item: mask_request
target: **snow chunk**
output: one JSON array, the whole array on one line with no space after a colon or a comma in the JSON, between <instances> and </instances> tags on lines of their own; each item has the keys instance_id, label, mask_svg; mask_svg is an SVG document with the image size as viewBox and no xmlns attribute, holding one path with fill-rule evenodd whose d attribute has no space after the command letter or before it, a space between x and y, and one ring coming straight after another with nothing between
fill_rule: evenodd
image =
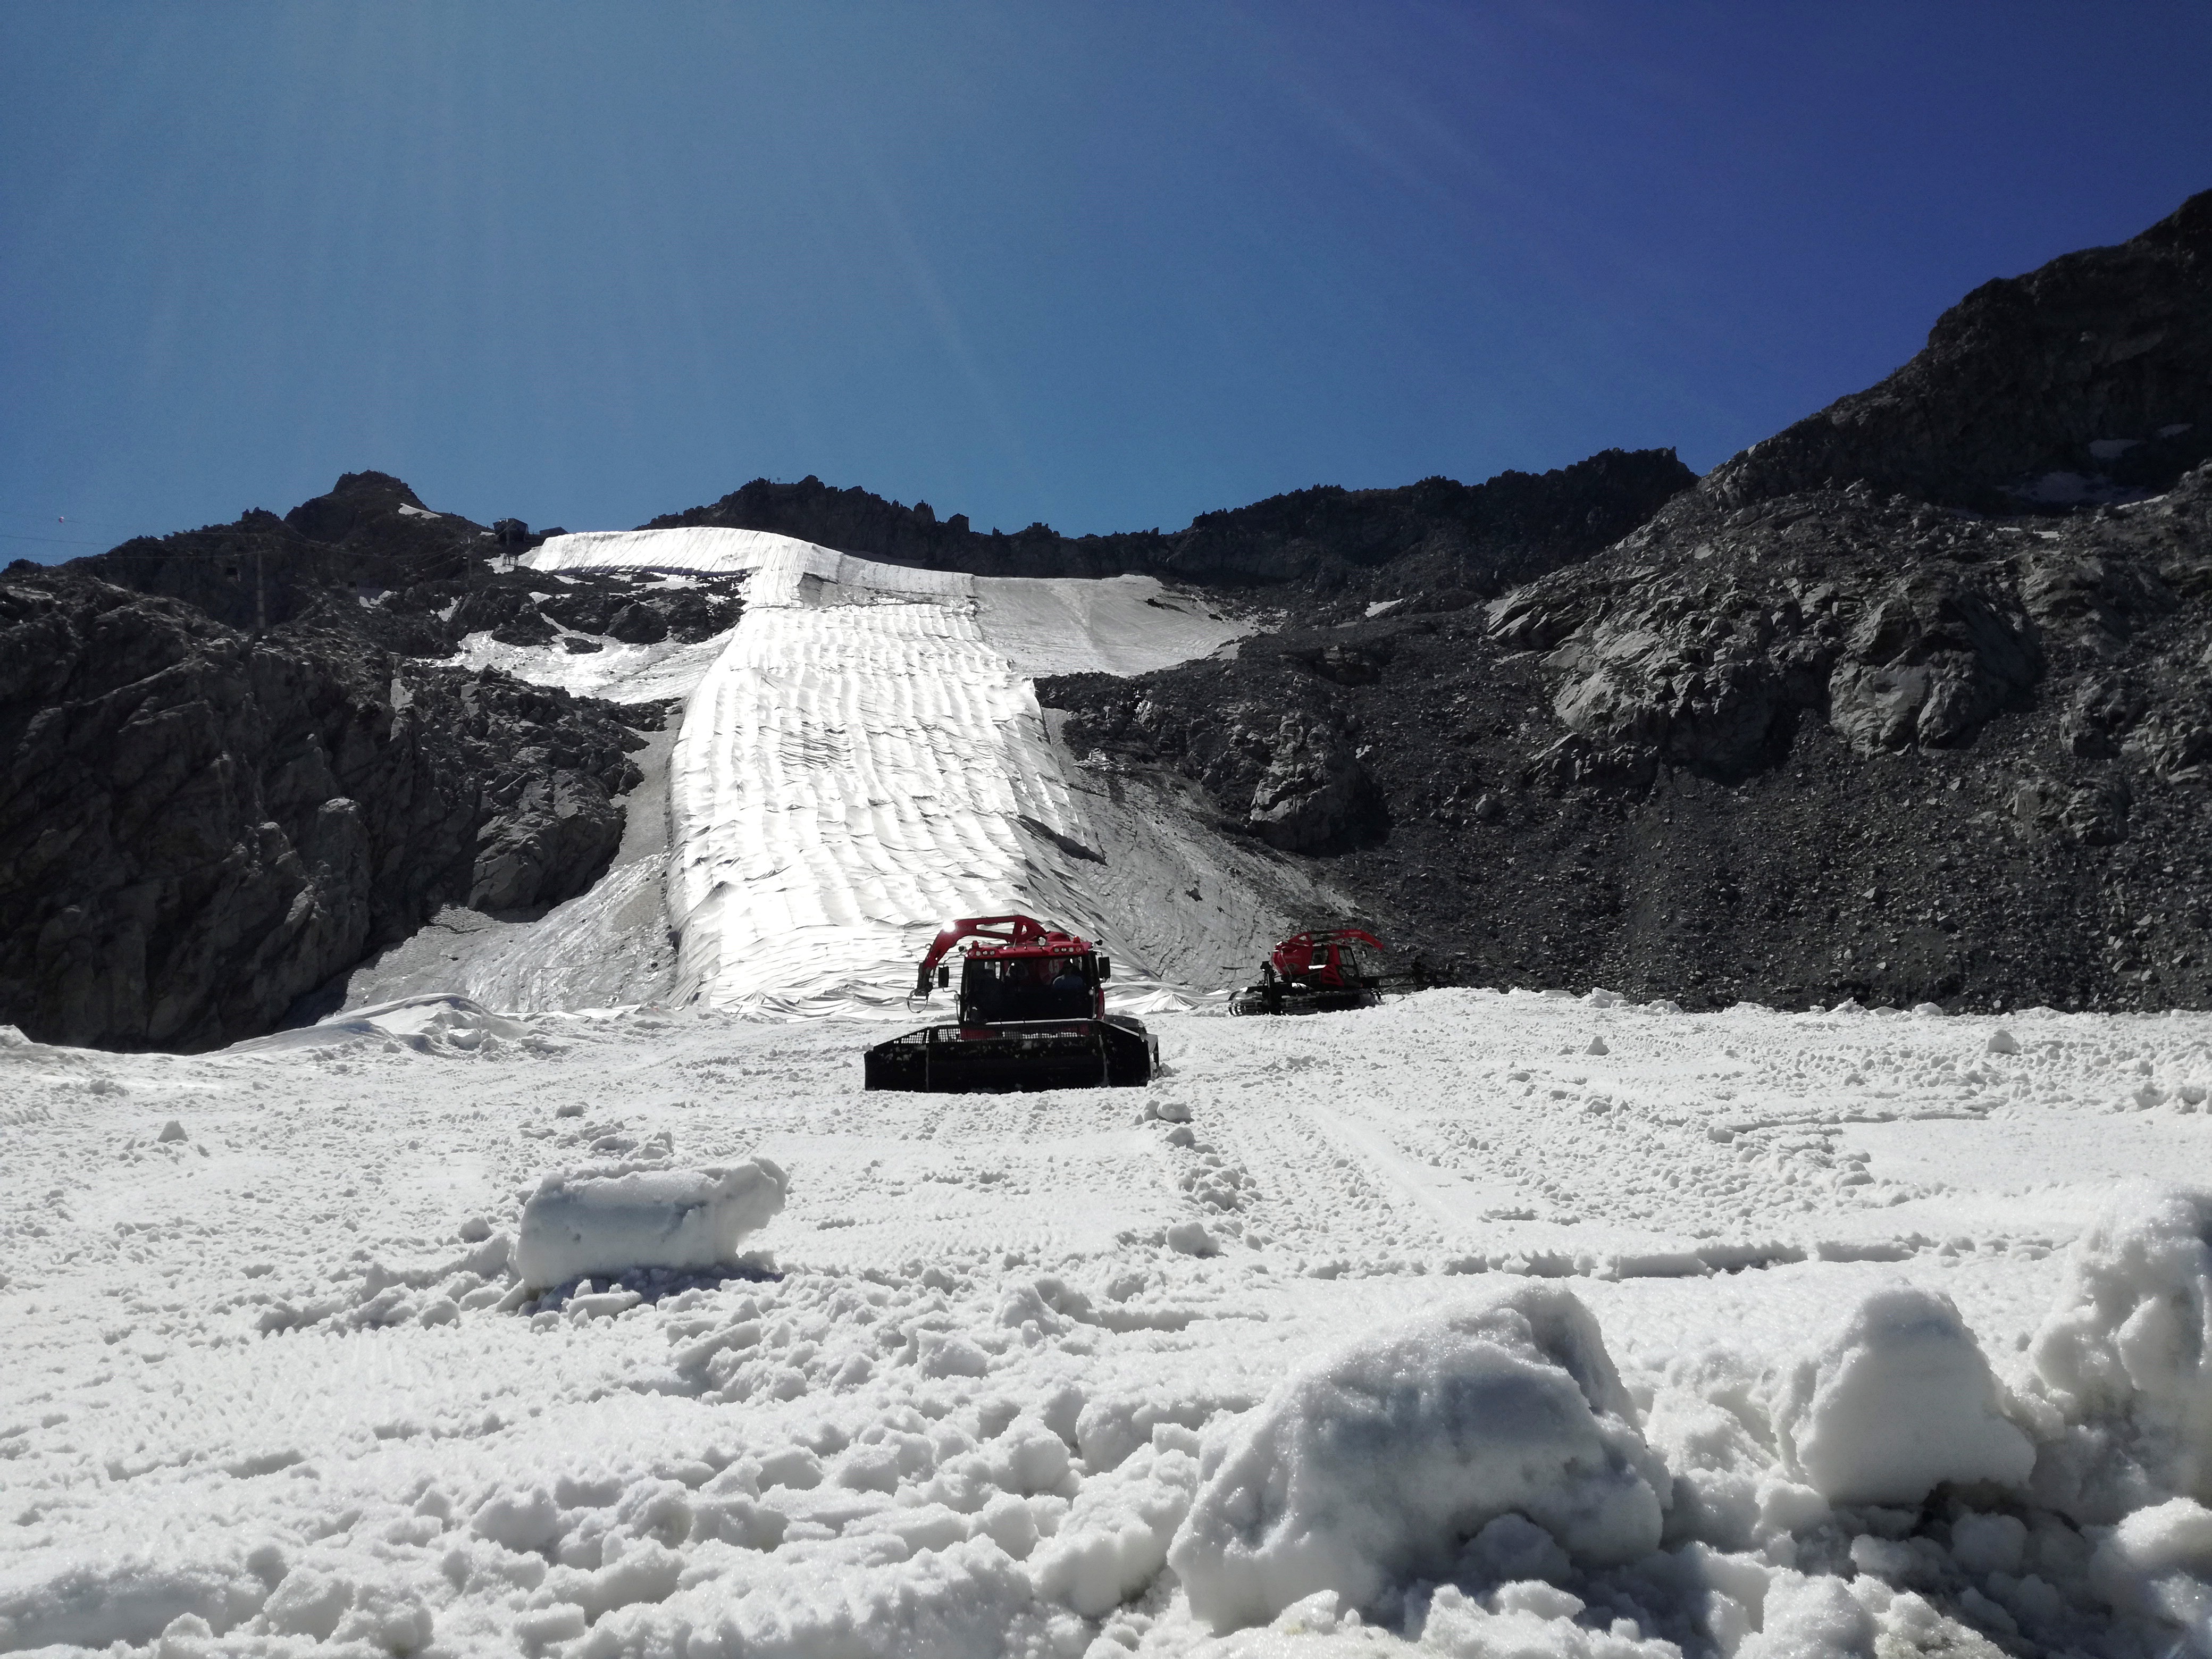
<instances>
[{"instance_id":1,"label":"snow chunk","mask_svg":"<svg viewBox=\"0 0 2212 1659\"><path fill-rule=\"evenodd\" d=\"M1060 1602L1086 1617L1097 1617L1141 1591L1158 1574L1169 1556L1170 1538L1182 1541L1176 1528L1186 1518L1198 1480L1198 1462L1187 1450L1154 1446L1139 1450L1115 1471L1086 1482L1054 1536L1039 1546L1030 1565L1036 1593L1041 1599Z\"/></svg>"},{"instance_id":2,"label":"snow chunk","mask_svg":"<svg viewBox=\"0 0 2212 1659\"><path fill-rule=\"evenodd\" d=\"M1586 1608L1579 1598L1542 1583L1525 1583L1508 1585L1476 1601L1454 1585L1440 1586L1431 1601L1420 1638L1421 1650L1459 1659L1491 1659L1510 1655L1517 1659L1679 1659L1680 1650L1672 1643L1618 1632L1594 1631L1571 1622Z\"/></svg>"},{"instance_id":3,"label":"snow chunk","mask_svg":"<svg viewBox=\"0 0 2212 1659\"><path fill-rule=\"evenodd\" d=\"M2009 1515L1982 1515L1968 1510L1954 1521L1951 1527L1952 1557L1970 1573L1983 1574L1996 1571L2018 1574L2023 1562L2028 1534L2025 1522Z\"/></svg>"},{"instance_id":4,"label":"snow chunk","mask_svg":"<svg viewBox=\"0 0 2212 1659\"><path fill-rule=\"evenodd\" d=\"M788 1182L783 1170L768 1159L756 1158L738 1164L696 1170L644 1170L614 1175L586 1171L548 1176L524 1207L516 1255L518 1269L529 1289L542 1290L586 1274L647 1266L699 1269L732 1263L739 1240L764 1224L781 1210Z\"/></svg>"},{"instance_id":5,"label":"snow chunk","mask_svg":"<svg viewBox=\"0 0 2212 1659\"><path fill-rule=\"evenodd\" d=\"M1941 1482L1986 1480L2013 1486L2027 1480L2035 1453L2026 1434L2003 1414L1996 1382L1978 1346L1948 1297L1902 1284L1875 1291L1862 1300L1821 1348L1803 1356L1781 1377L1772 1412L1785 1469L1835 1503L1916 1504Z\"/></svg>"},{"instance_id":6,"label":"snow chunk","mask_svg":"<svg viewBox=\"0 0 2212 1659\"><path fill-rule=\"evenodd\" d=\"M1220 1632L1265 1621L1289 1605L1328 1589L1352 1606L1370 1605L1393 1583L1414 1575L1448 1577L1461 1545L1510 1510L1540 1524L1572 1558L1599 1564L1627 1561L1657 1547L1668 1475L1636 1428L1635 1413L1588 1310L1561 1285L1533 1283L1358 1338L1294 1372L1237 1431L1176 1536L1168 1557L1186 1586L1194 1614Z\"/></svg>"},{"instance_id":7,"label":"snow chunk","mask_svg":"<svg viewBox=\"0 0 2212 1659\"><path fill-rule=\"evenodd\" d=\"M51 1646L100 1649L115 1644L147 1644L177 1619L195 1618L211 1631L228 1631L255 1613L268 1595L268 1585L234 1562L157 1560L136 1553L120 1559L69 1560L57 1574L18 1570L0 1583L0 1652Z\"/></svg>"},{"instance_id":8,"label":"snow chunk","mask_svg":"<svg viewBox=\"0 0 2212 1659\"><path fill-rule=\"evenodd\" d=\"M1170 1249L1179 1254L1203 1257L1218 1254L1218 1245L1201 1222L1193 1219L1173 1224L1165 1231L1165 1240Z\"/></svg>"},{"instance_id":9,"label":"snow chunk","mask_svg":"<svg viewBox=\"0 0 2212 1659\"><path fill-rule=\"evenodd\" d=\"M520 1492L498 1492L480 1505L471 1519L472 1531L517 1553L534 1552L551 1543L561 1533L560 1505L541 1484Z\"/></svg>"},{"instance_id":10,"label":"snow chunk","mask_svg":"<svg viewBox=\"0 0 2212 1659\"><path fill-rule=\"evenodd\" d=\"M2120 1610L2156 1616L2162 1613L2175 1622L2202 1627L2212 1611L2212 1511L2191 1499L2179 1498L2130 1514L2113 1528L2091 1562L2091 1577L2099 1594Z\"/></svg>"},{"instance_id":11,"label":"snow chunk","mask_svg":"<svg viewBox=\"0 0 2212 1659\"><path fill-rule=\"evenodd\" d=\"M2038 1496L2081 1519L2104 1522L2172 1495L2212 1499L2212 1193L2130 1182L2119 1188L2069 1252L2065 1279L2029 1350L2037 1390L2055 1417L2036 1476Z\"/></svg>"}]
</instances>

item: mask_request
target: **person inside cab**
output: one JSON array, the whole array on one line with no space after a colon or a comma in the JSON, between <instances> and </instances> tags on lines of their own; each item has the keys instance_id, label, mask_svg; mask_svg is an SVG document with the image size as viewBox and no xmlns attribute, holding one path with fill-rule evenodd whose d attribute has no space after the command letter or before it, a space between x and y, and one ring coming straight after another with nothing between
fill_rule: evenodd
<instances>
[{"instance_id":1,"label":"person inside cab","mask_svg":"<svg viewBox=\"0 0 2212 1659\"><path fill-rule=\"evenodd\" d=\"M1091 1013L1090 984L1077 957L1063 957L1057 961L1057 970L1051 985L1054 1017L1064 1018L1085 1018Z\"/></svg>"}]
</instances>

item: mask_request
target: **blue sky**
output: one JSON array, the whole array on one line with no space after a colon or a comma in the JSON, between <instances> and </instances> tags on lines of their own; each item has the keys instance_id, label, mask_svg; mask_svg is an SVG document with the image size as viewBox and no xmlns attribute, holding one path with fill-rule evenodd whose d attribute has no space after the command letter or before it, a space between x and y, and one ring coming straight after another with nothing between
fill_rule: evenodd
<instances>
[{"instance_id":1,"label":"blue sky","mask_svg":"<svg viewBox=\"0 0 2212 1659\"><path fill-rule=\"evenodd\" d=\"M2180 4L409 4L5 5L0 23L0 550L42 558L296 502L361 467L398 472L439 508L578 527L618 526L712 499L752 477L816 475L1012 530L1039 519L1067 533L1160 526L1319 481L1360 486L1556 466L1607 446L1674 445L1699 470L1901 362L1942 308L1981 280L2138 231L2212 180L2212 6Z\"/></svg>"}]
</instances>

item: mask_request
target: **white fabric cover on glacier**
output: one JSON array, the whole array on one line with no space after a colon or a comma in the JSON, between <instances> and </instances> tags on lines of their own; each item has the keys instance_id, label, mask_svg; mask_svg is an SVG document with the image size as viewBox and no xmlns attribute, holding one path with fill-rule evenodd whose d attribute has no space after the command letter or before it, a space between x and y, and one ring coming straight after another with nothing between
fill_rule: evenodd
<instances>
[{"instance_id":1,"label":"white fabric cover on glacier","mask_svg":"<svg viewBox=\"0 0 2212 1659\"><path fill-rule=\"evenodd\" d=\"M782 1209L787 1187L785 1172L772 1161L757 1157L737 1165L696 1170L650 1169L599 1173L588 1170L547 1176L523 1206L515 1260L526 1288L537 1291L590 1274L653 1267L698 1270L734 1262L741 1239L762 1227Z\"/></svg>"},{"instance_id":2,"label":"white fabric cover on glacier","mask_svg":"<svg viewBox=\"0 0 2212 1659\"><path fill-rule=\"evenodd\" d=\"M1940 1294L1901 1284L1863 1297L1819 1351L1803 1357L1783 1378L1773 1405L1773 1422L1785 1469L1836 1503L1912 1505L1942 1482L1990 1481L2008 1486L2024 1481L2034 1462L2034 1449L2023 1431L2003 1415L1996 1378L1950 1299Z\"/></svg>"},{"instance_id":3,"label":"white fabric cover on glacier","mask_svg":"<svg viewBox=\"0 0 2212 1659\"><path fill-rule=\"evenodd\" d=\"M1388 1587L1413 1577L1449 1577L1462 1546L1510 1512L1533 1519L1577 1560L1599 1565L1627 1561L1656 1547L1669 1477L1645 1442L1595 1320L1571 1291L1537 1281L1364 1337L1316 1359L1288 1379L1237 1428L1194 1503L1167 1555L1187 1589L1193 1614L1222 1632L1259 1622L1317 1592L1333 1591L1352 1606L1371 1605Z\"/></svg>"},{"instance_id":4,"label":"white fabric cover on glacier","mask_svg":"<svg viewBox=\"0 0 2212 1659\"><path fill-rule=\"evenodd\" d=\"M1202 611L1159 605L1160 585L1146 577L1088 582L993 579L877 563L769 532L706 528L567 535L552 538L525 561L544 572L592 568L747 574L744 612L732 639L688 702L672 769L671 915L678 939L678 996L761 1013L807 1015L899 1003L912 988L913 964L944 921L1024 909L1115 947L1115 940L1070 878L1066 847L1082 844L1082 826L1051 749L1028 674L1091 669L1134 673L1208 652L1241 630Z\"/></svg>"}]
</instances>

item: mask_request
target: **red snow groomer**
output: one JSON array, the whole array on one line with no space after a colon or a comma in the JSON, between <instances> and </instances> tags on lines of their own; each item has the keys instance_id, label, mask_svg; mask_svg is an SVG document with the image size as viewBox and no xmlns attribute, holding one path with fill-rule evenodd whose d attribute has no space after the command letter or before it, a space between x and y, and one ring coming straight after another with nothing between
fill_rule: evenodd
<instances>
[{"instance_id":1,"label":"red snow groomer","mask_svg":"<svg viewBox=\"0 0 2212 1659\"><path fill-rule=\"evenodd\" d=\"M1385 980L1382 944L1371 934L1356 927L1300 932L1279 944L1262 969L1261 982L1237 992L1230 1007L1234 1014L1294 1014L1368 1007L1380 1004Z\"/></svg>"},{"instance_id":2,"label":"red snow groomer","mask_svg":"<svg viewBox=\"0 0 2212 1659\"><path fill-rule=\"evenodd\" d=\"M972 940L962 958L957 1020L912 1031L867 1049L864 1066L865 1089L951 1092L1142 1085L1149 1081L1158 1060L1158 1040L1136 1018L1105 1013L1103 991L1111 964L1090 942L1021 915L955 921L942 928L919 967L915 997L927 1000L933 988L950 985L950 969L943 960L962 940Z\"/></svg>"}]
</instances>

